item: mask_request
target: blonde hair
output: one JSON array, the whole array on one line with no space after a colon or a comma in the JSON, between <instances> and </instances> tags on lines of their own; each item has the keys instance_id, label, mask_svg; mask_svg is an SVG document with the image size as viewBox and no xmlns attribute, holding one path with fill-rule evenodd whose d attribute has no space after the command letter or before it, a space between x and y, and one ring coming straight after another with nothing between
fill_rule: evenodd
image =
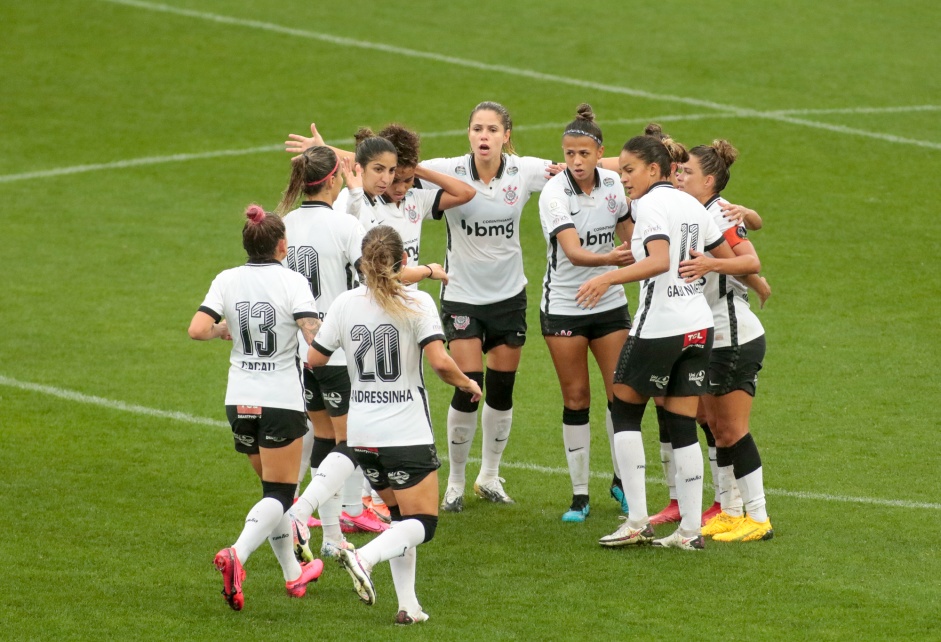
<instances>
[{"instance_id":1,"label":"blonde hair","mask_svg":"<svg viewBox=\"0 0 941 642\"><path fill-rule=\"evenodd\" d=\"M411 306L411 299L399 278L402 266L402 257L405 250L401 237L393 227L380 225L369 230L364 237L362 244L362 256L359 263L359 268L364 278L368 291L381 309L392 317L401 320L414 315L418 312Z\"/></svg>"}]
</instances>

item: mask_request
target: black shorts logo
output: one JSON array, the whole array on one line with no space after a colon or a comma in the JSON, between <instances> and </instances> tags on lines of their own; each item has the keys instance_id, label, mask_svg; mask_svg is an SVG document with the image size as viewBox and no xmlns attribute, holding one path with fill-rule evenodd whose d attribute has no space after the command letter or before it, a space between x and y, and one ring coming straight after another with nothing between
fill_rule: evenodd
<instances>
[{"instance_id":1,"label":"black shorts logo","mask_svg":"<svg viewBox=\"0 0 941 642\"><path fill-rule=\"evenodd\" d=\"M393 471L386 474L390 482L399 485L406 483L410 478L410 474L405 471Z\"/></svg>"},{"instance_id":2,"label":"black shorts logo","mask_svg":"<svg viewBox=\"0 0 941 642\"><path fill-rule=\"evenodd\" d=\"M469 326L470 320L469 316L461 315L451 315L453 322L454 327L456 330L463 331Z\"/></svg>"}]
</instances>

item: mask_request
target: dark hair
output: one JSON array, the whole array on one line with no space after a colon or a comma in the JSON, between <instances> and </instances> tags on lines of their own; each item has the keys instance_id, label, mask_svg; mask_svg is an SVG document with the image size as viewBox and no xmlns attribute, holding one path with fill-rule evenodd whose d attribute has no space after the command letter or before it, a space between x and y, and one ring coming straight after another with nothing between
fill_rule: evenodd
<instances>
[{"instance_id":1,"label":"dark hair","mask_svg":"<svg viewBox=\"0 0 941 642\"><path fill-rule=\"evenodd\" d=\"M491 101L485 101L478 104L472 111L469 117L468 126L469 128L476 112L485 110L494 112L498 115L505 130L512 132L512 119L507 109L502 104ZM502 151L508 154L516 154L513 144L511 137L503 146Z\"/></svg>"},{"instance_id":2,"label":"dark hair","mask_svg":"<svg viewBox=\"0 0 941 642\"><path fill-rule=\"evenodd\" d=\"M595 122L595 115L590 104L583 103L578 106L575 119L565 127L563 137L568 136L580 136L592 138L599 146L603 145L603 137L601 129Z\"/></svg>"},{"instance_id":3,"label":"dark hair","mask_svg":"<svg viewBox=\"0 0 941 642\"><path fill-rule=\"evenodd\" d=\"M656 123L649 123L644 130L644 135L653 137L661 142L666 148L673 162L678 164L687 162L689 159L689 153L685 146L671 138L669 134L664 133L661 126Z\"/></svg>"},{"instance_id":4,"label":"dark hair","mask_svg":"<svg viewBox=\"0 0 941 642\"><path fill-rule=\"evenodd\" d=\"M626 142L622 151L631 153L643 161L646 165L657 164L660 170L660 177L665 179L669 177L673 160L669 152L662 142L653 136L645 135L633 137Z\"/></svg>"},{"instance_id":5,"label":"dark hair","mask_svg":"<svg viewBox=\"0 0 941 642\"><path fill-rule=\"evenodd\" d=\"M402 267L402 257L405 250L401 237L395 229L386 225L380 225L370 229L364 236L362 244L362 256L359 263L359 267L369 291L376 302L386 313L395 318L402 319L416 312L410 306L405 287L398 278Z\"/></svg>"},{"instance_id":6,"label":"dark hair","mask_svg":"<svg viewBox=\"0 0 941 642\"><path fill-rule=\"evenodd\" d=\"M392 144L397 154L397 166L402 167L413 167L418 165L420 154L420 137L418 133L399 124L395 123L391 123L378 132L378 136L389 140Z\"/></svg>"},{"instance_id":7,"label":"dark hair","mask_svg":"<svg viewBox=\"0 0 941 642\"><path fill-rule=\"evenodd\" d=\"M353 135L356 142L355 160L363 168L371 161L381 154L388 152L397 156L397 152L395 147L390 141L385 138L375 135L370 128L362 127Z\"/></svg>"},{"instance_id":8,"label":"dark hair","mask_svg":"<svg viewBox=\"0 0 941 642\"><path fill-rule=\"evenodd\" d=\"M714 194L719 194L725 189L730 178L730 167L738 157L738 151L730 142L724 139L718 139L708 146L704 145L696 146L690 150L690 154L697 157L704 176L715 176Z\"/></svg>"},{"instance_id":9,"label":"dark hair","mask_svg":"<svg viewBox=\"0 0 941 642\"><path fill-rule=\"evenodd\" d=\"M245 210L246 221L242 232L243 246L247 253L250 262L258 262L274 259L275 254L279 241L286 238L285 226L282 219L276 214L264 211L262 207L256 204L251 204Z\"/></svg>"},{"instance_id":10,"label":"dark hair","mask_svg":"<svg viewBox=\"0 0 941 642\"><path fill-rule=\"evenodd\" d=\"M283 193L281 201L278 206L277 211L282 214L291 211L302 193L307 196L314 196L324 190L330 177L337 174L339 167L338 158L333 150L324 146L314 146L307 149L292 160L292 170L288 185Z\"/></svg>"}]
</instances>

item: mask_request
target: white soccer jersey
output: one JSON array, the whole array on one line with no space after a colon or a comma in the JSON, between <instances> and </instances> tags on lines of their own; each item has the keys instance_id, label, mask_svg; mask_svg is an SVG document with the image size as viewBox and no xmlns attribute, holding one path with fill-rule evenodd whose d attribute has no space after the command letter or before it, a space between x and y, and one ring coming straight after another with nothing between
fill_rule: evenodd
<instances>
[{"instance_id":1,"label":"white soccer jersey","mask_svg":"<svg viewBox=\"0 0 941 642\"><path fill-rule=\"evenodd\" d=\"M502 301L517 295L526 286L519 235L519 222L523 208L532 193L542 190L547 181L546 169L553 161L504 154L496 177L485 185L480 179L471 153L460 157L423 161L422 165L432 170L456 177L473 186L478 193L468 203L445 211L443 215L447 223L448 243L445 268L449 276L449 284L441 288L441 300L482 305Z\"/></svg>"},{"instance_id":2,"label":"white soccer jersey","mask_svg":"<svg viewBox=\"0 0 941 642\"><path fill-rule=\"evenodd\" d=\"M705 278L704 293L712 311L715 325L713 348L733 347L753 340L763 335L764 330L757 316L750 309L747 286L733 276L710 273ZM744 225L735 225L723 216L720 200L718 196L710 200L705 206L725 238L732 247L746 238L747 234Z\"/></svg>"},{"instance_id":3,"label":"white soccer jersey","mask_svg":"<svg viewBox=\"0 0 941 642\"><path fill-rule=\"evenodd\" d=\"M695 198L674 188L670 182L656 182L643 197L631 202L636 222L631 242L633 255L639 261L646 257L646 244L651 241L661 239L669 242L670 266L667 272L642 282L635 325L631 329L630 334L642 338L657 338L673 336L713 327L712 313L703 293L701 282L686 283L679 273L679 263L688 258L691 250L704 252L720 245L724 239L711 216Z\"/></svg>"},{"instance_id":4,"label":"white soccer jersey","mask_svg":"<svg viewBox=\"0 0 941 642\"><path fill-rule=\"evenodd\" d=\"M304 201L300 207L287 214L284 219L288 244L288 255L284 262L286 266L306 277L323 318L333 301L342 293L359 285L355 266L361 255L362 240L365 233L360 223L341 211L336 211L322 201ZM346 365L344 353L340 350L332 356L329 365ZM306 362L307 350L301 345L301 359Z\"/></svg>"},{"instance_id":5,"label":"white soccer jersey","mask_svg":"<svg viewBox=\"0 0 941 642\"><path fill-rule=\"evenodd\" d=\"M214 280L205 299L199 309L218 321L225 317L232 337L232 346L225 404L259 406L304 411L305 407L300 365L298 358L298 319L307 317L318 318L317 308L306 279L276 262L245 265L223 271Z\"/></svg>"},{"instance_id":6,"label":"white soccer jersey","mask_svg":"<svg viewBox=\"0 0 941 642\"><path fill-rule=\"evenodd\" d=\"M593 309L587 310L579 307L576 302L578 288L589 279L614 269L610 266L573 266L555 235L566 229L575 229L584 248L596 254L605 254L613 250L616 224L630 218L624 190L615 172L599 168L595 173L595 186L590 195L583 193L568 170L557 175L548 181L539 198L540 219L547 244L547 268L544 277L540 309L547 314L570 315L583 315L611 310L627 304L623 287L610 288Z\"/></svg>"},{"instance_id":7,"label":"white soccer jersey","mask_svg":"<svg viewBox=\"0 0 941 642\"><path fill-rule=\"evenodd\" d=\"M340 295L334 303L313 344L324 355L342 348L351 356L347 365L352 387L348 424L348 445L353 446L376 447L434 444L422 368L422 348L430 342L444 339L436 308L430 296L422 291L409 291L416 314L404 320L398 320L386 314L372 298L366 286Z\"/></svg>"}]
</instances>

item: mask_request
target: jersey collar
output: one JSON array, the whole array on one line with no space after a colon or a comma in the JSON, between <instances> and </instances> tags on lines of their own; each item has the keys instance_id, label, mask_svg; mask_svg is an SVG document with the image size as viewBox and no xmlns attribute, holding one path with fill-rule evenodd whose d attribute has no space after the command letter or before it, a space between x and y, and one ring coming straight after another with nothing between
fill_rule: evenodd
<instances>
[{"instance_id":1,"label":"jersey collar","mask_svg":"<svg viewBox=\"0 0 941 642\"><path fill-rule=\"evenodd\" d=\"M280 265L280 262L272 258L273 259L266 259L255 261L250 260L245 264L248 266Z\"/></svg>"},{"instance_id":2,"label":"jersey collar","mask_svg":"<svg viewBox=\"0 0 941 642\"><path fill-rule=\"evenodd\" d=\"M308 200L301 203L301 208L311 208L322 207L332 209L332 207L327 203L323 201L315 200Z\"/></svg>"},{"instance_id":3,"label":"jersey collar","mask_svg":"<svg viewBox=\"0 0 941 642\"><path fill-rule=\"evenodd\" d=\"M480 179L473 154L470 154L470 163L471 175L473 180L480 180ZM506 155L501 153L501 161L495 177L497 179L503 178L502 177L506 163Z\"/></svg>"},{"instance_id":4,"label":"jersey collar","mask_svg":"<svg viewBox=\"0 0 941 642\"><path fill-rule=\"evenodd\" d=\"M717 194L708 200L704 205L705 208L708 209L720 199L720 196Z\"/></svg>"},{"instance_id":5,"label":"jersey collar","mask_svg":"<svg viewBox=\"0 0 941 642\"><path fill-rule=\"evenodd\" d=\"M574 177L571 173L568 168L565 171L568 181L573 191L577 195L582 195L583 193L582 189L578 185ZM594 172L594 184L597 188L600 184L600 174L597 167Z\"/></svg>"},{"instance_id":6,"label":"jersey collar","mask_svg":"<svg viewBox=\"0 0 941 642\"><path fill-rule=\"evenodd\" d=\"M379 195L374 199L364 192L363 195L365 199L370 206L374 206L381 203L386 204L392 203L391 199L389 199L383 194Z\"/></svg>"}]
</instances>

